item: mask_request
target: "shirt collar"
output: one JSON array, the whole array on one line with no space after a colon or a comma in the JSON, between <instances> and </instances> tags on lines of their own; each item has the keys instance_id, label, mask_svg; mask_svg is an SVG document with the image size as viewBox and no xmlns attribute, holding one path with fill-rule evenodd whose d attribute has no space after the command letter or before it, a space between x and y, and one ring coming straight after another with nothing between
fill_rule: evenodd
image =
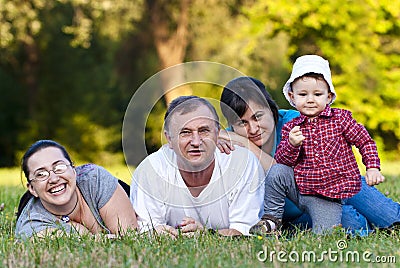
<instances>
[{"instance_id":1,"label":"shirt collar","mask_svg":"<svg viewBox=\"0 0 400 268\"><path fill-rule=\"evenodd\" d=\"M333 116L332 108L328 105L325 108L317 117L329 117ZM308 118L308 117L302 114L300 116L294 119L294 123L297 125L302 123L306 121Z\"/></svg>"}]
</instances>

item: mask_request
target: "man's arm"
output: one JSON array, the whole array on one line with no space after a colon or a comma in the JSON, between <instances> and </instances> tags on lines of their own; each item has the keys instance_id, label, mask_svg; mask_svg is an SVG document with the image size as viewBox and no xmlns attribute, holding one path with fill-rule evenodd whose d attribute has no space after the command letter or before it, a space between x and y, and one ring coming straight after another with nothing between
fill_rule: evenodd
<instances>
[{"instance_id":1,"label":"man's arm","mask_svg":"<svg viewBox=\"0 0 400 268\"><path fill-rule=\"evenodd\" d=\"M248 153L243 157L247 157L247 161L243 168L242 178L239 181L238 185L232 190L237 192L230 196L229 217L229 229L219 230L220 233L226 235L235 235L239 234L248 235L251 227L259 221L259 219L263 213L264 193L265 178L264 171L262 167L254 155Z\"/></svg>"}]
</instances>

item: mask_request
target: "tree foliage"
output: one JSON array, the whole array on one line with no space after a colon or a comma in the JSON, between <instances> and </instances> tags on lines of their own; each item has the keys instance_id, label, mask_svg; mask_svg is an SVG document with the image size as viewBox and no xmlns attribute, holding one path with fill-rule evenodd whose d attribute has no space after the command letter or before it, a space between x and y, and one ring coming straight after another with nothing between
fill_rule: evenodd
<instances>
[{"instance_id":1,"label":"tree foliage","mask_svg":"<svg viewBox=\"0 0 400 268\"><path fill-rule=\"evenodd\" d=\"M289 75L292 63L297 56L314 52L329 59L338 96L335 105L352 110L355 117L367 127L387 156L398 157L400 145L400 3L396 1L352 0L316 1L194 0L118 0L0 0L0 74L2 109L0 117L0 166L16 164L21 151L37 139L50 138L60 141L84 160L106 163L120 158L110 157L121 152L121 127L124 113L131 96L141 83L158 71L171 65L193 60L207 60L221 62L264 81L280 105L285 108L289 107L281 92L282 85ZM146 144L153 149L160 145L162 120L165 104L162 100L154 108L154 115L150 116L146 126ZM218 99L216 86L210 85L183 89L185 95L193 91L197 94Z\"/></svg>"},{"instance_id":2,"label":"tree foliage","mask_svg":"<svg viewBox=\"0 0 400 268\"><path fill-rule=\"evenodd\" d=\"M242 34L253 36L249 46L253 45L258 38L273 38L282 33L289 37L287 55L292 63L296 57L305 54L320 54L329 60L333 74L333 81L339 97L334 105L351 109L355 117L367 127L378 142L382 149L397 154L400 148L400 46L400 1L363 1L359 0L315 1L308 0L300 1L277 1L260 1L245 11L247 23Z\"/></svg>"}]
</instances>

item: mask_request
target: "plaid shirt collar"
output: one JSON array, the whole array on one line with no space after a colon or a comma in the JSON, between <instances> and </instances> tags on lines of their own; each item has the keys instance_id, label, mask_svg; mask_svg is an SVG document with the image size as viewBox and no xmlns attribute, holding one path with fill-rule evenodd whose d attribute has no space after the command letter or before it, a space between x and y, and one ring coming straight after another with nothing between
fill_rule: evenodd
<instances>
[{"instance_id":1,"label":"plaid shirt collar","mask_svg":"<svg viewBox=\"0 0 400 268\"><path fill-rule=\"evenodd\" d=\"M323 111L316 117L329 117L333 116L333 112L331 107L328 104ZM299 125L303 123L308 121L308 117L302 114L300 116L294 119L294 121L295 125Z\"/></svg>"}]
</instances>

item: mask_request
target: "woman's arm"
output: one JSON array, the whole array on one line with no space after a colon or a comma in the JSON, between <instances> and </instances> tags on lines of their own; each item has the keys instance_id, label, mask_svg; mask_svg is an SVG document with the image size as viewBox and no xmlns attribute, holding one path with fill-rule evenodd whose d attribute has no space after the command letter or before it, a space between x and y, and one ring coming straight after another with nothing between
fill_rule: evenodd
<instances>
[{"instance_id":1,"label":"woman's arm","mask_svg":"<svg viewBox=\"0 0 400 268\"><path fill-rule=\"evenodd\" d=\"M70 232L66 232L65 230L58 228L50 227L35 233L35 235L31 237L31 241L32 240L36 237L43 238L49 238L61 237L67 234L74 232L80 235L88 235L92 233L86 227L79 223L72 221L66 224L71 225L72 225Z\"/></svg>"},{"instance_id":2,"label":"woman's arm","mask_svg":"<svg viewBox=\"0 0 400 268\"><path fill-rule=\"evenodd\" d=\"M138 225L137 221L136 214L128 197L126 193L120 185L118 185L114 193L110 199L100 210L100 214L106 226L113 234L117 234L124 235L128 230L137 229Z\"/></svg>"},{"instance_id":3,"label":"woman's arm","mask_svg":"<svg viewBox=\"0 0 400 268\"><path fill-rule=\"evenodd\" d=\"M247 148L249 150L254 153L260 162L264 170L268 170L272 165L276 163L275 159L272 156L265 152L247 138L238 134L233 132L229 132L225 130L221 130L218 139L218 147L220 151L229 154L232 149L233 145L236 145Z\"/></svg>"}]
</instances>

